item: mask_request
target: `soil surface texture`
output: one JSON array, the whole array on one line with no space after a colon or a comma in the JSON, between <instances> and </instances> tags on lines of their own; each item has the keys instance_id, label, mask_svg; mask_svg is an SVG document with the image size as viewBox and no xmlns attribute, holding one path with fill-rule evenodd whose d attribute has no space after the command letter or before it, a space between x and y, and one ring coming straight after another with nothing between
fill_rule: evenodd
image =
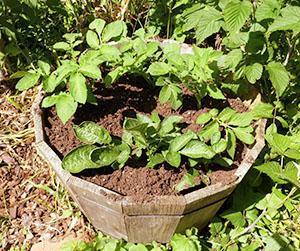
<instances>
[{"instance_id":1,"label":"soil surface texture","mask_svg":"<svg viewBox=\"0 0 300 251\"><path fill-rule=\"evenodd\" d=\"M198 116L214 107L221 109L227 106L230 106L239 112L247 111L247 108L240 99L228 99L224 101L217 101L209 99L204 99L202 104L203 108L198 108L196 100L189 91L183 87L183 106L177 111L172 110L169 104L160 104L158 100L158 92L157 88L147 85L142 79L122 79L119 82L108 88L99 85L95 91L98 105L87 104L79 108L73 118L64 125L57 116L54 109L47 110L45 118L46 124L45 131L49 142L57 153L62 157L66 155L72 149L80 144L79 140L75 137L73 130L73 124L79 124L84 121L93 121L104 127L114 136L121 137L123 131L122 126L125 117L135 117L137 113L150 115L152 111L156 110L161 117L173 115L181 115L183 119L182 127L186 130L190 129L196 132L201 130L201 126L195 123ZM120 170L114 170L111 168L103 168L85 171L77 175L81 178L109 189L124 195L136 197L140 199L160 195L175 195L174 186L179 183L182 178L187 171L184 165L180 168L176 169L164 164L154 169L146 168L145 160L132 160L128 161L126 166ZM213 167L213 172L208 173L203 167L199 167L209 178L211 185L220 182L224 184L228 184L236 180L235 172L235 168L243 157L243 145L239 145L237 156L234 167L226 170L219 167ZM197 188L205 186L202 182Z\"/></svg>"}]
</instances>

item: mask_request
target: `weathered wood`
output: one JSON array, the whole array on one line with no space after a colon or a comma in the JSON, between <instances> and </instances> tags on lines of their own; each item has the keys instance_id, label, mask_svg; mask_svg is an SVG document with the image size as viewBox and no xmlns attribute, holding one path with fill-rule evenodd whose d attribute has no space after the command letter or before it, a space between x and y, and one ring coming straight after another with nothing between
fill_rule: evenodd
<instances>
[{"instance_id":1,"label":"weathered wood","mask_svg":"<svg viewBox=\"0 0 300 251\"><path fill-rule=\"evenodd\" d=\"M148 243L154 241L164 243L168 242L174 233L179 221L183 216L168 216L170 215L165 216L161 215L156 216L152 216L146 215L148 216L125 216L125 223L127 231L128 241L135 242L141 242Z\"/></svg>"},{"instance_id":2,"label":"weathered wood","mask_svg":"<svg viewBox=\"0 0 300 251\"><path fill-rule=\"evenodd\" d=\"M183 232L188 228L190 228L194 226L198 228L199 229L203 229L215 215L227 198L222 199L222 200L203 208L185 215L180 220L177 227L175 232Z\"/></svg>"},{"instance_id":3,"label":"weathered wood","mask_svg":"<svg viewBox=\"0 0 300 251\"><path fill-rule=\"evenodd\" d=\"M186 201L184 196L159 196L157 197L156 197L152 200L148 202L137 202L131 198L129 197L125 197L122 203L123 210L124 214L129 215L181 215L184 211L186 205Z\"/></svg>"},{"instance_id":4,"label":"weathered wood","mask_svg":"<svg viewBox=\"0 0 300 251\"><path fill-rule=\"evenodd\" d=\"M103 232L115 238L127 240L127 233L124 219L124 215L115 211L111 210L107 207L103 207L91 200L81 196L78 197L78 201L82 208L84 213L94 226L99 229Z\"/></svg>"},{"instance_id":5,"label":"weathered wood","mask_svg":"<svg viewBox=\"0 0 300 251\"><path fill-rule=\"evenodd\" d=\"M40 103L41 103L44 96L44 92L42 91L40 87L39 86L37 96L36 96L31 108L31 114L33 118L34 126L35 138L35 142L38 143L42 141L44 141L44 132L43 127L42 112L40 107Z\"/></svg>"},{"instance_id":6,"label":"weathered wood","mask_svg":"<svg viewBox=\"0 0 300 251\"><path fill-rule=\"evenodd\" d=\"M237 181L233 183L225 186L220 183L200 189L185 195L184 196L186 200L186 207L184 211L184 214L203 208L217 201L219 201L229 196L237 186L238 182Z\"/></svg>"},{"instance_id":7,"label":"weathered wood","mask_svg":"<svg viewBox=\"0 0 300 251\"><path fill-rule=\"evenodd\" d=\"M242 162L239 166L235 174L239 177L239 183L242 180L252 166L261 151L265 145L264 134L266 125L266 121L267 120L263 119L257 122L257 127L255 131L256 135L255 137L256 141L256 142L253 147L248 150L243 161Z\"/></svg>"},{"instance_id":8,"label":"weathered wood","mask_svg":"<svg viewBox=\"0 0 300 251\"><path fill-rule=\"evenodd\" d=\"M119 213L123 213L122 206L122 198L124 197L110 190L92 183L86 181L76 177L73 176L72 175L68 181L68 185L72 190L76 194L80 197L83 197L92 201L93 201L100 206L104 207Z\"/></svg>"}]
</instances>

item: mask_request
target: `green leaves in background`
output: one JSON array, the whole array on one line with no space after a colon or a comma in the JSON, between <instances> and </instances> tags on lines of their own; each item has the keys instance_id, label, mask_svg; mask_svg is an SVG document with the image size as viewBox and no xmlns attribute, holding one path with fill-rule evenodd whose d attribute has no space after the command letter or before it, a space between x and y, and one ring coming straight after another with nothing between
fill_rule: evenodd
<instances>
[{"instance_id":1,"label":"green leaves in background","mask_svg":"<svg viewBox=\"0 0 300 251\"><path fill-rule=\"evenodd\" d=\"M171 246L173 251L201 251L202 249L199 240L196 239L198 238L194 238L189 236L185 236L181 234L175 234L172 238L170 244Z\"/></svg>"},{"instance_id":2,"label":"green leaves in background","mask_svg":"<svg viewBox=\"0 0 300 251\"><path fill-rule=\"evenodd\" d=\"M102 19L96 19L89 24L89 29L91 30L95 30L99 36L100 36L105 26L106 22Z\"/></svg>"},{"instance_id":3,"label":"green leaves in background","mask_svg":"<svg viewBox=\"0 0 300 251\"><path fill-rule=\"evenodd\" d=\"M300 165L293 161L288 162L285 167L286 168L282 168L280 164L278 162L273 161L269 162L268 162L256 167L256 169L263 173L267 174L273 181L279 184L286 184L291 183L300 189Z\"/></svg>"},{"instance_id":4,"label":"green leaves in background","mask_svg":"<svg viewBox=\"0 0 300 251\"><path fill-rule=\"evenodd\" d=\"M148 70L149 73L153 76L159 76L167 74L171 70L169 65L165 63L161 62L156 62L152 64L151 64Z\"/></svg>"},{"instance_id":5,"label":"green leaves in background","mask_svg":"<svg viewBox=\"0 0 300 251\"><path fill-rule=\"evenodd\" d=\"M263 70L263 66L259 63L254 63L254 64L246 66L245 69L245 75L248 81L252 84L256 83L262 76Z\"/></svg>"},{"instance_id":6,"label":"green leaves in background","mask_svg":"<svg viewBox=\"0 0 300 251\"><path fill-rule=\"evenodd\" d=\"M23 91L28 89L38 84L38 81L40 77L40 74L38 73L31 72L27 72L18 82L16 86L16 87L19 91Z\"/></svg>"},{"instance_id":7,"label":"green leaves in background","mask_svg":"<svg viewBox=\"0 0 300 251\"><path fill-rule=\"evenodd\" d=\"M163 86L159 94L159 100L161 104L168 103L169 101L173 109L177 110L182 104L182 103L180 95L182 91L181 92L181 88L176 85L173 85L169 84Z\"/></svg>"},{"instance_id":8,"label":"green leaves in background","mask_svg":"<svg viewBox=\"0 0 300 251\"><path fill-rule=\"evenodd\" d=\"M188 31L192 29L195 29L195 35L198 44L202 43L206 38L219 31L224 21L221 12L220 12L214 8L209 6L207 6L203 8L194 12L188 14L185 18L187 19L184 25L183 24L183 29L184 31Z\"/></svg>"},{"instance_id":9,"label":"green leaves in background","mask_svg":"<svg viewBox=\"0 0 300 251\"><path fill-rule=\"evenodd\" d=\"M300 31L300 7L298 6L288 6L280 10L280 16L276 17L273 23L270 25L269 30L271 32L282 30L292 30L295 37Z\"/></svg>"},{"instance_id":10,"label":"green leaves in background","mask_svg":"<svg viewBox=\"0 0 300 251\"><path fill-rule=\"evenodd\" d=\"M241 1L237 0L233 1L229 1L226 6L224 10L224 18L226 23L226 27L229 31L231 33L235 33L239 31L244 25L246 21L249 17L251 13L252 9L252 5L250 1L246 0Z\"/></svg>"},{"instance_id":11,"label":"green leaves in background","mask_svg":"<svg viewBox=\"0 0 300 251\"><path fill-rule=\"evenodd\" d=\"M100 46L100 41L98 36L97 33L91 30L88 30L87 34L86 35L86 40L89 46L90 47L94 49L98 49Z\"/></svg>"},{"instance_id":12,"label":"green leaves in background","mask_svg":"<svg viewBox=\"0 0 300 251\"><path fill-rule=\"evenodd\" d=\"M91 64L85 64L80 66L79 71L85 76L93 79L97 79L96 80L101 78L101 72L98 66L99 65Z\"/></svg>"},{"instance_id":13,"label":"green leaves in background","mask_svg":"<svg viewBox=\"0 0 300 251\"><path fill-rule=\"evenodd\" d=\"M102 40L103 42L107 42L114 38L121 36L124 30L124 22L119 20L111 23L107 24L103 30L102 35ZM126 28L126 25L125 26Z\"/></svg>"},{"instance_id":14,"label":"green leaves in background","mask_svg":"<svg viewBox=\"0 0 300 251\"><path fill-rule=\"evenodd\" d=\"M277 62L270 62L266 67L269 74L270 80L271 81L273 86L275 89L277 96L282 96L282 95L287 87L288 87L289 83L290 80L288 71L285 68L281 63Z\"/></svg>"}]
</instances>

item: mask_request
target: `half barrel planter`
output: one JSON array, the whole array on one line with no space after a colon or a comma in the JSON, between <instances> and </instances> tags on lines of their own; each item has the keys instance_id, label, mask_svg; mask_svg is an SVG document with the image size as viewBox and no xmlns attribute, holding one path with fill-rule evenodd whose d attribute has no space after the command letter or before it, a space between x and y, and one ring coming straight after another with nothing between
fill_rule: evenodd
<instances>
[{"instance_id":1,"label":"half barrel planter","mask_svg":"<svg viewBox=\"0 0 300 251\"><path fill-rule=\"evenodd\" d=\"M202 229L207 225L217 212L228 197L242 180L253 164L264 146L264 135L266 120L258 120L255 125L255 142L252 146L248 147L241 163L235 172L236 180L231 183L226 185L219 183L190 192L184 195L172 196L158 196L153 199L145 202L138 202L129 196L124 196L108 189L81 179L62 169L60 158L46 141L43 122L43 111L40 107L44 94L40 90L32 108L32 112L35 128L36 147L40 156L50 164L60 181L68 191L73 199L95 228L106 234L118 239L123 239L127 241L147 243L154 241L164 243L169 242L174 233L183 232L188 228L195 227ZM183 44L182 49L182 53L192 53L191 47ZM249 107L261 100L258 95ZM164 41L161 45L169 43L171 41Z\"/></svg>"}]
</instances>

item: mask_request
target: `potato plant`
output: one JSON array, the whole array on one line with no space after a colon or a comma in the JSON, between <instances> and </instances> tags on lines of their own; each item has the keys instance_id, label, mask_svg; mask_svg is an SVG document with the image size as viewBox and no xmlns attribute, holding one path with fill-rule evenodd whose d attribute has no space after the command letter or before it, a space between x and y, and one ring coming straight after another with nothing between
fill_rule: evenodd
<instances>
[{"instance_id":1,"label":"potato plant","mask_svg":"<svg viewBox=\"0 0 300 251\"><path fill-rule=\"evenodd\" d=\"M263 77L263 65L257 62L251 65L247 63L248 57L256 57L260 49L247 47L247 43L252 43L252 40L245 40L246 47L230 44L233 32L237 32L244 26L244 22L250 14L248 1L240 2L236 2L224 12L224 21L218 21L219 28L226 23L225 31L229 33L224 39L224 46L231 47L230 51L221 51L211 47L203 48L194 45L191 49L191 53L181 53L181 45L177 42L171 42L164 45L151 38L152 34L141 28L133 33L131 37L127 36L128 31L125 22L118 20L108 24L103 19L96 19L90 23L86 33L68 33L63 36L65 41L54 44L53 48L59 55L56 68L40 60L36 69L23 73L16 73L15 77L23 76L16 87L21 91L34 86L41 81L43 88L48 95L43 101L42 105L45 109L54 105L60 118L64 124L74 115L79 105L88 103L97 104L92 92L93 85L101 81L108 87L113 84L123 75L141 75L149 85L156 85L160 90L159 99L162 104L169 103L174 111L182 107L182 84L191 91L196 98L200 107L204 97L208 96L213 99L224 100L229 92L236 91L234 87L236 80L253 85ZM95 123L87 121L74 128L76 136L85 144L71 151L63 160L63 167L70 172L78 173L85 169L109 166L122 168L129 158L141 158L145 153L147 160L147 166L152 168L165 162L177 169L186 160L191 168L201 164L217 163L222 166L231 166L235 157L237 141L250 145L254 143L253 128L252 124L255 119L272 117L273 106L264 105L252 112L239 113L227 107L220 113L216 108L198 117L196 122L205 126L198 134L188 130L184 134L178 126L181 120L181 116L172 116L162 119L154 111L150 117L139 114L134 118L126 118L123 125L124 131L121 139L111 137L105 129ZM268 73L277 97L281 96L287 87L286 83L290 78L283 64L268 60L265 69ZM239 21L230 20L230 15L238 10L246 11ZM192 184L193 177L197 177L197 171L187 175L184 180ZM104 67L108 73L102 78ZM278 75L281 71L282 77L279 84ZM276 117L283 124L283 117ZM258 33L265 32L259 29Z\"/></svg>"}]
</instances>

